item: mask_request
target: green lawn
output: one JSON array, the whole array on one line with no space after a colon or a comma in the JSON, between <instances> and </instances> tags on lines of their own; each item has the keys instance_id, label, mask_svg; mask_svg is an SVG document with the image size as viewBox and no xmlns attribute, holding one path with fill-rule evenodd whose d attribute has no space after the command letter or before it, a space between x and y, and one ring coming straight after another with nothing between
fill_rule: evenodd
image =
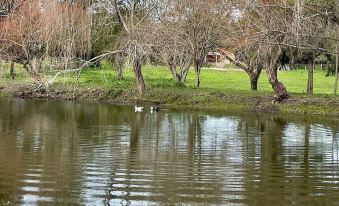
<instances>
[{"instance_id":1,"label":"green lawn","mask_svg":"<svg viewBox=\"0 0 339 206\"><path fill-rule=\"evenodd\" d=\"M210 68L203 68L201 75L201 86L200 90L205 91L218 91L228 93L264 94L273 92L268 82L266 73L263 71L258 84L258 93L249 92L250 88L248 75L241 70L236 71L232 66L230 70L225 69L225 71L214 70ZM134 88L135 85L133 72L131 68L126 68L124 71L124 81L118 81L116 77L116 71L106 64L103 64L103 68L89 68L82 70L79 82L80 87L87 88L124 89ZM185 86L181 86L175 85L171 78L171 75L167 68L163 66L143 66L143 72L147 87L148 88L163 88L179 90L190 90L194 88L194 73L192 69L190 71ZM307 72L301 68L300 70L284 71L279 71L278 75L280 81L284 83L289 93L300 94L304 94L306 89L307 79ZM326 71L315 70L314 77L314 94L332 94L333 92L334 76L329 77L325 77ZM74 74L64 74L59 77L56 82L56 85L68 85L74 82ZM28 81L26 72L22 68L18 67L16 69L16 78L17 82ZM3 79L4 82L8 81L8 73L5 79Z\"/></svg>"},{"instance_id":2,"label":"green lawn","mask_svg":"<svg viewBox=\"0 0 339 206\"><path fill-rule=\"evenodd\" d=\"M201 77L201 90L216 90L224 92L248 92L250 89L249 78L247 74L241 70L237 71L233 70L227 71L220 71L208 69L202 70ZM116 71L105 66L103 69L86 69L82 71L80 81L80 86L101 86L109 88L119 88L123 89L127 88L134 87L134 78L133 71L127 68L124 72L124 81L118 81L116 77ZM171 78L171 75L167 69L168 68L157 66L144 66L143 71L144 77L148 88L162 88L185 89L190 89L194 88L194 73L191 69L184 87L175 86ZM279 71L278 76L280 81L284 83L290 93L294 93L301 94L305 93L307 82L307 72L304 70L294 70L290 71ZM332 94L333 92L334 77L325 77L326 72L322 71L316 70L314 74L314 94ZM267 93L272 91L271 87L268 81L265 71L263 71L258 84L259 93Z\"/></svg>"}]
</instances>

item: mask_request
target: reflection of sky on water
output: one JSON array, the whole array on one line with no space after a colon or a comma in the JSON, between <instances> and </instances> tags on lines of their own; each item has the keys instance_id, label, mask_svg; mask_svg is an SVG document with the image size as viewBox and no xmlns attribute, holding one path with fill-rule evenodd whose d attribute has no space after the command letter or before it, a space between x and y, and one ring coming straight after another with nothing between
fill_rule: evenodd
<instances>
[{"instance_id":1,"label":"reflection of sky on water","mask_svg":"<svg viewBox=\"0 0 339 206\"><path fill-rule=\"evenodd\" d=\"M236 118L217 118L210 116L206 116L202 122L203 126L202 127L202 136L203 148L207 151L205 152L214 153L216 156L221 155L229 161L241 163L243 159L242 154L243 142L240 134L238 130L238 126L239 122Z\"/></svg>"},{"instance_id":2,"label":"reflection of sky on water","mask_svg":"<svg viewBox=\"0 0 339 206\"><path fill-rule=\"evenodd\" d=\"M22 201L21 205L23 206L27 206L38 205L39 202L52 202L53 200L53 198L49 197L42 197L39 195L34 195L26 194L22 196Z\"/></svg>"},{"instance_id":3,"label":"reflection of sky on water","mask_svg":"<svg viewBox=\"0 0 339 206\"><path fill-rule=\"evenodd\" d=\"M338 145L338 134L334 134L331 129L322 125L318 124L313 124L308 126L308 129L304 126L291 123L284 128L282 139L283 141L283 146L287 148L294 148L292 147L298 148L305 147L305 140L308 145L306 145L313 148L311 149L318 152L322 152L332 150L332 149L336 150L338 149L332 146ZM307 140L304 138L307 137Z\"/></svg>"},{"instance_id":4,"label":"reflection of sky on water","mask_svg":"<svg viewBox=\"0 0 339 206\"><path fill-rule=\"evenodd\" d=\"M288 123L290 124L287 124L282 133L283 133L282 140L283 141L283 145L289 147L303 147L304 145L304 143L305 129L298 125L293 123Z\"/></svg>"}]
</instances>

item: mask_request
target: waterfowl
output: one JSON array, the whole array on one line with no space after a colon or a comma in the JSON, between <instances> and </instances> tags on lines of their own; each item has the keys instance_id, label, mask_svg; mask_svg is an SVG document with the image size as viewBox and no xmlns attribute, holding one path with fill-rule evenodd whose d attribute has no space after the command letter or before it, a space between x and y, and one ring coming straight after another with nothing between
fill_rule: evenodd
<instances>
[{"instance_id":1,"label":"waterfowl","mask_svg":"<svg viewBox=\"0 0 339 206\"><path fill-rule=\"evenodd\" d=\"M145 107L142 107L134 106L135 110L135 112L143 112L144 108Z\"/></svg>"},{"instance_id":2,"label":"waterfowl","mask_svg":"<svg viewBox=\"0 0 339 206\"><path fill-rule=\"evenodd\" d=\"M149 109L151 109L151 111L158 112L160 111L160 107L158 106L153 106Z\"/></svg>"}]
</instances>

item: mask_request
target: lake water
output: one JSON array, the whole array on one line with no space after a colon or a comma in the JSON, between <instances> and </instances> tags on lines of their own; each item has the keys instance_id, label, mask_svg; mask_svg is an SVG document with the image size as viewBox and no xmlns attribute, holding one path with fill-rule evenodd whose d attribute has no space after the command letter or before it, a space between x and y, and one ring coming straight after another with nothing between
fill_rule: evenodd
<instances>
[{"instance_id":1,"label":"lake water","mask_svg":"<svg viewBox=\"0 0 339 206\"><path fill-rule=\"evenodd\" d=\"M164 109L157 113L150 113L148 109L143 113L135 113L133 107L99 104L37 101L5 98L0 98L0 205L233 205L339 205L339 122L303 117L263 115L255 114L222 114L215 112L191 111L187 109Z\"/></svg>"}]
</instances>

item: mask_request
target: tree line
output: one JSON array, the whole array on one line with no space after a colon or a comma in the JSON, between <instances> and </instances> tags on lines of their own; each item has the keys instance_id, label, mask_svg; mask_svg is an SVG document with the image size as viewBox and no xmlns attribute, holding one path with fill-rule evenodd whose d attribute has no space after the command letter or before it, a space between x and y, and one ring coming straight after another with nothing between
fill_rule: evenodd
<instances>
[{"instance_id":1,"label":"tree line","mask_svg":"<svg viewBox=\"0 0 339 206\"><path fill-rule=\"evenodd\" d=\"M195 75L195 87L199 88L202 82L201 69L209 52L219 48L226 48L226 58L248 74L252 90L258 90L258 77L265 70L278 100L282 100L288 97L287 89L278 78L278 68L297 60L307 63L308 74L307 93L313 94L313 70L317 57L322 56L331 61L335 66L336 79L334 83L334 94L336 94L338 85L339 4L337 0L184 0L177 1L163 0L4 0L0 2L0 62L10 62L11 77L14 78L14 63L20 64L34 80L36 87L45 89L54 82L45 78L43 69L47 65L59 74L72 72L78 76L84 67L97 64L105 58L118 66L118 80L123 79L123 64L130 64L134 71L137 92L143 94L146 89L142 68L146 61L159 62L167 66L176 83L185 83L189 69L193 68Z\"/></svg>"}]
</instances>

